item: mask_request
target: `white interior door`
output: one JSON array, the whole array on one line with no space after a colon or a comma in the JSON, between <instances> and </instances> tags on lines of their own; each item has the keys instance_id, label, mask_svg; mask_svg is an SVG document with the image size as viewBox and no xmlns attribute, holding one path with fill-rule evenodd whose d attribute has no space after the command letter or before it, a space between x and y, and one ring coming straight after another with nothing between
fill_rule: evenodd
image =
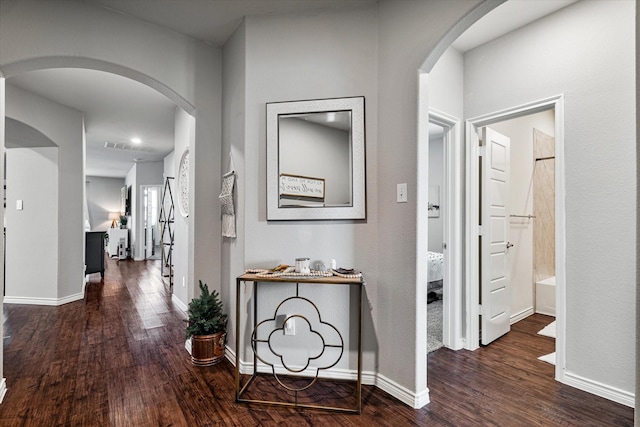
<instances>
[{"instance_id":1,"label":"white interior door","mask_svg":"<svg viewBox=\"0 0 640 427\"><path fill-rule=\"evenodd\" d=\"M143 193L145 210L145 256L148 260L160 257L156 247L158 246L159 234L158 226L159 204L160 187L152 186L146 186Z\"/></svg>"},{"instance_id":2,"label":"white interior door","mask_svg":"<svg viewBox=\"0 0 640 427\"><path fill-rule=\"evenodd\" d=\"M481 344L486 345L510 331L509 292L509 244L508 240L509 213L510 139L486 127L481 129L483 152L481 163L481 231L480 243L481 287L480 292L481 302Z\"/></svg>"}]
</instances>

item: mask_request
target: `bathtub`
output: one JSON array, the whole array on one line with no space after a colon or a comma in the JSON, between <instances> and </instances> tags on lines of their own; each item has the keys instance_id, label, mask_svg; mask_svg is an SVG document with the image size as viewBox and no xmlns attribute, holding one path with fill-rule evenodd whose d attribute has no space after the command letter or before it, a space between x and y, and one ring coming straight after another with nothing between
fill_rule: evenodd
<instances>
[{"instance_id":1,"label":"bathtub","mask_svg":"<svg viewBox=\"0 0 640 427\"><path fill-rule=\"evenodd\" d=\"M555 299L556 293L555 294L556 278L557 277L553 276L540 281L536 282L535 287L535 297L536 301L535 308L535 312L555 317L556 313Z\"/></svg>"}]
</instances>

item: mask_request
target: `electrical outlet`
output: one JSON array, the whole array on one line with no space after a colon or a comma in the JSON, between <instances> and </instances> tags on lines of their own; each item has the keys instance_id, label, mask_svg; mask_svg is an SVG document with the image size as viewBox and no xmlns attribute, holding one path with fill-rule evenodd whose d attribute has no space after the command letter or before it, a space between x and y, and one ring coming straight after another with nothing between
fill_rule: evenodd
<instances>
[{"instance_id":1,"label":"electrical outlet","mask_svg":"<svg viewBox=\"0 0 640 427\"><path fill-rule=\"evenodd\" d=\"M400 183L402 184L397 184L397 202L400 203L406 203L407 201L407 184L405 183Z\"/></svg>"},{"instance_id":2,"label":"electrical outlet","mask_svg":"<svg viewBox=\"0 0 640 427\"><path fill-rule=\"evenodd\" d=\"M291 317L285 322L284 327L284 335L288 335L291 336L295 335L295 317Z\"/></svg>"}]
</instances>

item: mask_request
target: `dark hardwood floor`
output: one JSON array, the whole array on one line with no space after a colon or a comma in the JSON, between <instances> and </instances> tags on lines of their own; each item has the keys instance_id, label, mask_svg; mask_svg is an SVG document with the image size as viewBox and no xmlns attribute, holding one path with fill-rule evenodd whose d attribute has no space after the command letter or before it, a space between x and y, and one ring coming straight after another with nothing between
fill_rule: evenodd
<instances>
[{"instance_id":1,"label":"dark hardwood floor","mask_svg":"<svg viewBox=\"0 0 640 427\"><path fill-rule=\"evenodd\" d=\"M535 358L554 350L553 340L535 334L552 319L536 314L516 324L511 332L490 346L472 352L441 349L428 355L429 371L428 379L431 401L424 409L414 410L372 386L363 386L363 414L353 415L239 404L234 401L233 366L226 360L214 367L201 368L192 366L184 347L184 314L173 304L160 275L158 262L119 262L108 260L104 284L97 273L88 284L85 300L54 307L19 305L4 305L4 372L9 390L0 408L0 426L381 426L532 426L633 426L632 409L558 383L553 380L553 367Z\"/></svg>"}]
</instances>

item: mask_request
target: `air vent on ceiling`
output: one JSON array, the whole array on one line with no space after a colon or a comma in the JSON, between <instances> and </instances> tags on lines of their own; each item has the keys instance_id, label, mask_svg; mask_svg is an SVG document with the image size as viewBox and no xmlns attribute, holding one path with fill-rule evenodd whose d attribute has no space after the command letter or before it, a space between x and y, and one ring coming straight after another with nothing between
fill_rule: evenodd
<instances>
[{"instance_id":1,"label":"air vent on ceiling","mask_svg":"<svg viewBox=\"0 0 640 427\"><path fill-rule=\"evenodd\" d=\"M142 146L123 143L105 141L104 146L105 148L112 149L127 150L143 152L151 152L155 151L148 147Z\"/></svg>"}]
</instances>

